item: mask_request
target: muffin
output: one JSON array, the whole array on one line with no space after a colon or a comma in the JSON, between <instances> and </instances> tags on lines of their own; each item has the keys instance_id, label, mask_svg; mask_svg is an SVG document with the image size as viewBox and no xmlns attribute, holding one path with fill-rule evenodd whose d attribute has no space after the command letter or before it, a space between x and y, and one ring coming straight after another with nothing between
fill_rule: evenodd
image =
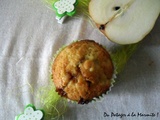
<instances>
[{"instance_id":1,"label":"muffin","mask_svg":"<svg viewBox=\"0 0 160 120\"><path fill-rule=\"evenodd\" d=\"M59 95L60 95L69 99L69 100L78 102L80 104L86 104L91 101L95 98L97 98L108 91L111 85L111 82L114 70L113 64L109 54L102 46L95 42L91 40L82 40L73 43L67 46L62 50L58 53L53 62L52 67L53 82Z\"/></svg>"}]
</instances>

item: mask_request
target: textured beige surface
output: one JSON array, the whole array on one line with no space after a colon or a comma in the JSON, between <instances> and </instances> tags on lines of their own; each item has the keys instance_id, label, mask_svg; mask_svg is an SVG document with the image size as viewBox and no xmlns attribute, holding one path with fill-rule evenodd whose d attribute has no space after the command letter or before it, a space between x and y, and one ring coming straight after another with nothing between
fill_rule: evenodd
<instances>
[{"instance_id":1,"label":"textured beige surface","mask_svg":"<svg viewBox=\"0 0 160 120\"><path fill-rule=\"evenodd\" d=\"M83 39L92 39L107 47L109 51L113 48L114 44L109 41L90 24L84 17L74 18L68 18L62 26L56 22L54 12L46 7L42 1L38 0L1 0L0 5L0 120L14 120L15 116L23 111L24 106L30 103L35 104L36 108L40 108L39 99L35 95L38 88L49 84L49 68L53 56L60 47L70 43L74 40ZM137 112L146 113L155 113L160 112L160 106L159 102L160 98L160 36L160 19L158 19L154 28L150 34L143 40L141 45L127 64L123 72L117 77L117 82L110 93L101 100L101 102L91 103L85 106L69 103L68 109L64 117L65 120L136 120L159 120L160 117L122 117L124 118L116 117L104 117L102 113L107 112L110 116L111 112L118 113L123 113L125 114L133 112L137 114ZM32 85L32 90L30 85Z\"/></svg>"}]
</instances>

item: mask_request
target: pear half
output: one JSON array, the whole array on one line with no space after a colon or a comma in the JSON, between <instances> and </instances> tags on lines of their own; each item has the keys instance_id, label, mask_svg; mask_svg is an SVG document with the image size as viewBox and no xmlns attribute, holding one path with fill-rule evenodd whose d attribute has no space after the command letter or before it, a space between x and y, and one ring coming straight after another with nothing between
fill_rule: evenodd
<instances>
[{"instance_id":1,"label":"pear half","mask_svg":"<svg viewBox=\"0 0 160 120\"><path fill-rule=\"evenodd\" d=\"M116 43L121 44L129 44L136 43L143 39L152 29L160 13L160 0L91 0L90 4L89 5L89 13L93 20L104 35L108 37L108 39Z\"/></svg>"}]
</instances>

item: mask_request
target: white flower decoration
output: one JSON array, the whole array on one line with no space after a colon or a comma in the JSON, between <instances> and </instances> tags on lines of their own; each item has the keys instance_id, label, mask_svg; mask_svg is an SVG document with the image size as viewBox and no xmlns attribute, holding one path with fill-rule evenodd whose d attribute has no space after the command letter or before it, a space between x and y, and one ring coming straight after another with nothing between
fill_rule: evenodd
<instances>
[{"instance_id":1,"label":"white flower decoration","mask_svg":"<svg viewBox=\"0 0 160 120\"><path fill-rule=\"evenodd\" d=\"M76 2L76 0L59 0L61 1L57 1L54 5L54 6L57 10L58 14L64 14L66 12L72 12L74 9L74 5Z\"/></svg>"},{"instance_id":2,"label":"white flower decoration","mask_svg":"<svg viewBox=\"0 0 160 120\"><path fill-rule=\"evenodd\" d=\"M21 114L18 118L17 120L41 120L43 117L43 112L39 110L33 111L35 110L31 107L27 107L24 111L24 114Z\"/></svg>"}]
</instances>

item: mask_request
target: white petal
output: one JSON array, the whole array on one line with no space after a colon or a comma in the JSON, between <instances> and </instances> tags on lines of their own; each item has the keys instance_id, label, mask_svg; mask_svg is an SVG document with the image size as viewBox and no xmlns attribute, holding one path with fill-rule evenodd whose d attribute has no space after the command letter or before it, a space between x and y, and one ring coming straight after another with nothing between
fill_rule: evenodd
<instances>
[{"instance_id":1,"label":"white petal","mask_svg":"<svg viewBox=\"0 0 160 120\"><path fill-rule=\"evenodd\" d=\"M38 110L34 112L35 119L36 117L38 120L42 119L43 115L42 111Z\"/></svg>"},{"instance_id":2,"label":"white petal","mask_svg":"<svg viewBox=\"0 0 160 120\"><path fill-rule=\"evenodd\" d=\"M25 115L28 115L34 112L34 109L31 107L27 107L24 112Z\"/></svg>"}]
</instances>

